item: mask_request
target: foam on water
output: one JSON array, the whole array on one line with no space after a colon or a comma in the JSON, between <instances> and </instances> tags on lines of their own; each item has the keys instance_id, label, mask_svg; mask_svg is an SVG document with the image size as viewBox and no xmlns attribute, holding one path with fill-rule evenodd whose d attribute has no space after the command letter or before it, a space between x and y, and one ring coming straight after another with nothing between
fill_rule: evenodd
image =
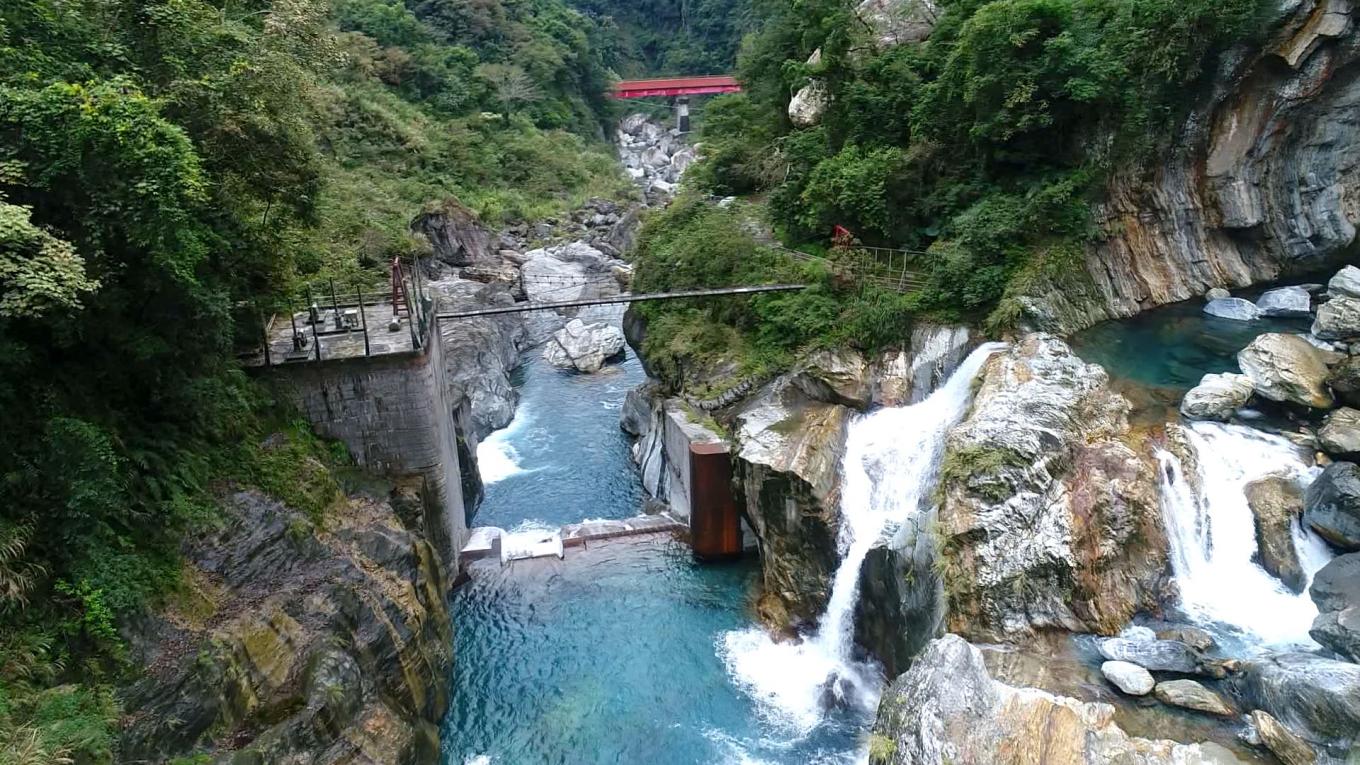
<instances>
[{"instance_id":1,"label":"foam on water","mask_svg":"<svg viewBox=\"0 0 1360 765\"><path fill-rule=\"evenodd\" d=\"M1169 538L1172 567L1178 584L1182 611L1209 627L1224 629L1260 646L1315 646L1307 632L1317 610L1308 593L1295 594L1253 561L1257 548L1253 515L1244 493L1247 483L1273 474L1283 475L1304 485L1317 473L1304 462L1301 449L1283 438L1240 426L1198 421L1184 428L1199 465L1199 493L1187 478L1180 460L1168 451L1159 451L1162 510ZM1294 541L1308 581L1332 557L1321 540L1295 522Z\"/></svg>"},{"instance_id":2,"label":"foam on water","mask_svg":"<svg viewBox=\"0 0 1360 765\"><path fill-rule=\"evenodd\" d=\"M776 643L758 627L732 631L720 637L719 651L734 681L760 704L763 714L805 735L819 725L829 704L849 705L873 711L883 682L878 667L855 660L853 648L854 616L861 565L873 545L921 510L933 486L940 461L946 432L963 417L971 398L971 382L989 356L1005 346L993 343L980 347L966 359L943 386L921 402L905 407L884 409L855 419L849 427L843 464L840 539L841 562L836 572L826 612L813 635L799 643Z\"/></svg>"},{"instance_id":3,"label":"foam on water","mask_svg":"<svg viewBox=\"0 0 1360 765\"><path fill-rule=\"evenodd\" d=\"M527 406L519 406L509 426L491 434L478 445L477 452L478 469L484 485L490 485L505 479L526 472L519 462L520 456L513 443L525 426L531 421L532 417Z\"/></svg>"}]
</instances>

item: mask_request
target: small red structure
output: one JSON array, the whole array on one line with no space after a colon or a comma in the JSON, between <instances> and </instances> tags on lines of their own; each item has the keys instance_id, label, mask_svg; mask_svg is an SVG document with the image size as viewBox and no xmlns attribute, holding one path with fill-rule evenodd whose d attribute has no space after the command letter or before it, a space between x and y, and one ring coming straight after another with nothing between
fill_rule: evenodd
<instances>
[{"instance_id":1,"label":"small red structure","mask_svg":"<svg viewBox=\"0 0 1360 765\"><path fill-rule=\"evenodd\" d=\"M739 92L743 89L735 78L727 75L707 76L619 81L610 92L614 98L627 99L661 96L665 97L703 95Z\"/></svg>"}]
</instances>

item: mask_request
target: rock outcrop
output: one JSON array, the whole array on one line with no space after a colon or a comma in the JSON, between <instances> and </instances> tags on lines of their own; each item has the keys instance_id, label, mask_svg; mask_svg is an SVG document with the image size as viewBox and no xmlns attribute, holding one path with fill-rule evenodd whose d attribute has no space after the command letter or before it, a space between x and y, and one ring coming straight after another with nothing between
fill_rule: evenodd
<instances>
[{"instance_id":1,"label":"rock outcrop","mask_svg":"<svg viewBox=\"0 0 1360 765\"><path fill-rule=\"evenodd\" d=\"M1355 110L1360 103L1360 82L1349 73L1360 54L1351 0L1297 0L1284 4L1261 44L1227 53L1213 79L1217 85L1204 93L1177 135L1177 143L1147 164L1114 174L1095 213L1103 235L1086 250L1084 290L1048 288L1019 302L1030 311L1029 327L1068 332L1104 319L1134 315L1151 307L1193 298L1213 287L1240 286L1276 280L1285 274L1319 268L1354 243L1360 211L1353 202L1353 190L1360 181L1360 142L1356 142Z\"/></svg>"},{"instance_id":2,"label":"rock outcrop","mask_svg":"<svg viewBox=\"0 0 1360 765\"><path fill-rule=\"evenodd\" d=\"M1312 334L1321 340L1338 341L1348 341L1360 338L1360 299L1347 296L1339 296L1331 299L1320 307L1312 327Z\"/></svg>"},{"instance_id":3,"label":"rock outcrop","mask_svg":"<svg viewBox=\"0 0 1360 765\"><path fill-rule=\"evenodd\" d=\"M1305 494L1304 507L1304 522L1336 548L1348 551L1360 551L1360 466L1347 462L1335 462L1325 468L1322 474L1310 484Z\"/></svg>"},{"instance_id":4,"label":"rock outcrop","mask_svg":"<svg viewBox=\"0 0 1360 765\"><path fill-rule=\"evenodd\" d=\"M519 362L519 353L529 337L520 314L501 315L439 322L439 337L443 347L445 364L444 377L453 401L464 397L470 403L473 429L479 440L511 422L518 400L518 393L511 382L510 375ZM454 277L433 282L428 285L437 310L441 312L510 305L515 302L512 287L504 283L483 284Z\"/></svg>"},{"instance_id":5,"label":"rock outcrop","mask_svg":"<svg viewBox=\"0 0 1360 765\"><path fill-rule=\"evenodd\" d=\"M797 622L812 622L825 608L838 559L840 471L851 408L814 399L784 378L767 385L738 409L735 416L734 480L759 547L763 578L762 616L779 627Z\"/></svg>"},{"instance_id":6,"label":"rock outcrop","mask_svg":"<svg viewBox=\"0 0 1360 765\"><path fill-rule=\"evenodd\" d=\"M1028 335L1006 352L993 356L984 369L971 413L948 437L938 493L940 504L937 528L941 549L940 566L949 602L949 629L972 639L995 641L1050 628L1110 634L1118 631L1137 610L1156 609L1163 581L1166 556L1153 468L1142 451L1130 447L1129 402L1109 389L1105 371L1082 361L1056 336Z\"/></svg>"},{"instance_id":7,"label":"rock outcrop","mask_svg":"<svg viewBox=\"0 0 1360 765\"><path fill-rule=\"evenodd\" d=\"M1261 311L1255 304L1242 298L1228 297L1213 300L1206 304L1203 311L1210 316L1238 321L1254 321L1260 317Z\"/></svg>"},{"instance_id":8,"label":"rock outcrop","mask_svg":"<svg viewBox=\"0 0 1360 765\"><path fill-rule=\"evenodd\" d=\"M1155 697L1163 703L1221 717L1231 717L1236 714L1235 710L1224 701L1220 696L1196 681L1187 679L1158 682L1154 690Z\"/></svg>"},{"instance_id":9,"label":"rock outcrop","mask_svg":"<svg viewBox=\"0 0 1360 765\"><path fill-rule=\"evenodd\" d=\"M1256 304L1261 316L1283 318L1307 318L1311 316L1311 296L1307 290L1297 286L1289 286L1266 291L1257 301Z\"/></svg>"},{"instance_id":10,"label":"rock outcrop","mask_svg":"<svg viewBox=\"0 0 1360 765\"><path fill-rule=\"evenodd\" d=\"M612 325L601 323L588 325L578 319L573 319L554 334L543 350L543 358L554 366L584 373L598 372L609 360L618 358L623 354L625 342L622 330Z\"/></svg>"},{"instance_id":11,"label":"rock outcrop","mask_svg":"<svg viewBox=\"0 0 1360 765\"><path fill-rule=\"evenodd\" d=\"M457 267L480 265L500 260L492 246L492 237L473 211L453 197L424 210L411 221L410 231L424 236L429 242L435 258L448 266Z\"/></svg>"},{"instance_id":12,"label":"rock outcrop","mask_svg":"<svg viewBox=\"0 0 1360 765\"><path fill-rule=\"evenodd\" d=\"M1237 355L1242 370L1252 382L1257 394L1273 401L1294 403L1302 406L1326 409L1334 405L1334 400L1326 385L1329 372L1324 353L1301 337L1279 333L1268 333L1259 336Z\"/></svg>"},{"instance_id":13,"label":"rock outcrop","mask_svg":"<svg viewBox=\"0 0 1360 765\"><path fill-rule=\"evenodd\" d=\"M1317 434L1318 444L1327 454L1335 458L1346 459L1360 458L1360 410L1344 407L1332 412L1327 416Z\"/></svg>"},{"instance_id":14,"label":"rock outcrop","mask_svg":"<svg viewBox=\"0 0 1360 765\"><path fill-rule=\"evenodd\" d=\"M1240 762L1230 751L1213 743L1187 744L1130 737L1115 721L1115 708L1105 703L1088 703L1030 688L1013 688L991 678L979 650L953 634L931 642L909 671L894 681L884 694L869 746L873 765L947 765L959 763L1007 763L1013 765L1127 763L1146 765L1179 765Z\"/></svg>"},{"instance_id":15,"label":"rock outcrop","mask_svg":"<svg viewBox=\"0 0 1360 765\"><path fill-rule=\"evenodd\" d=\"M1307 577L1301 566L1293 539L1293 523L1302 514L1303 504L1302 491L1296 482L1286 477L1272 476L1248 483L1244 490L1248 504L1253 514L1257 544L1257 559L1262 568L1279 579L1294 592L1302 592L1307 582Z\"/></svg>"},{"instance_id":16,"label":"rock outcrop","mask_svg":"<svg viewBox=\"0 0 1360 765\"><path fill-rule=\"evenodd\" d=\"M1236 698L1240 709L1264 710L1310 743L1343 752L1360 743L1360 665L1335 661L1304 652L1269 655L1242 662L1240 670L1227 681L1228 688Z\"/></svg>"},{"instance_id":17,"label":"rock outcrop","mask_svg":"<svg viewBox=\"0 0 1360 765\"><path fill-rule=\"evenodd\" d=\"M1360 663L1360 553L1352 553L1335 558L1316 574L1308 592L1320 610L1310 630L1310 635L1322 645L1353 662Z\"/></svg>"},{"instance_id":18,"label":"rock outcrop","mask_svg":"<svg viewBox=\"0 0 1360 765\"><path fill-rule=\"evenodd\" d=\"M452 638L446 603L448 584L437 554L422 530L418 496L399 494L391 501L357 497L327 518L325 531L314 528L306 516L255 493L237 493L224 502L226 524L220 530L191 541L186 551L188 592L179 604L147 621L130 642L137 662L147 667L146 678L128 690L122 754L127 761L160 761L174 757L227 752L231 762L386 763L408 765L435 761L439 753L438 726L447 707Z\"/></svg>"}]
</instances>

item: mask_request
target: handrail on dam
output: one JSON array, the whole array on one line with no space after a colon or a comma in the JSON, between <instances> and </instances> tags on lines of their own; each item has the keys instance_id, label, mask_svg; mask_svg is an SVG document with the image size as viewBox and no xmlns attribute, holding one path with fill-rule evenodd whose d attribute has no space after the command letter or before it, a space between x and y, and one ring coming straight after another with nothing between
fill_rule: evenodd
<instances>
[{"instance_id":1,"label":"handrail on dam","mask_svg":"<svg viewBox=\"0 0 1360 765\"><path fill-rule=\"evenodd\" d=\"M806 289L809 285L797 284L764 285L644 294L624 294L598 298L551 302L531 302L514 305L435 314L436 320L450 320L563 308L617 304L661 300L667 300L795 291Z\"/></svg>"}]
</instances>

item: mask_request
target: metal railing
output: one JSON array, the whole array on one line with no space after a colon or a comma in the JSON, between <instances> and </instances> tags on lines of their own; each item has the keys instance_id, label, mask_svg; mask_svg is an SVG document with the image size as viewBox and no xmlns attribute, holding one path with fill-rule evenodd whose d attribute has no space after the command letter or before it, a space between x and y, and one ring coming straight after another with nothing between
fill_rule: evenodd
<instances>
[{"instance_id":1,"label":"metal railing","mask_svg":"<svg viewBox=\"0 0 1360 765\"><path fill-rule=\"evenodd\" d=\"M926 252L913 250L873 247L858 245L833 248L831 256L820 256L776 245L776 249L800 261L824 263L833 273L858 282L904 293L912 292L923 288L926 283L926 269L924 261L930 255Z\"/></svg>"},{"instance_id":2,"label":"metal railing","mask_svg":"<svg viewBox=\"0 0 1360 765\"><path fill-rule=\"evenodd\" d=\"M423 350L428 339L432 303L425 293L419 259L413 259L409 268L394 269L394 277L388 289L373 287L371 282L354 281L342 286L333 279L306 285L301 292L304 302L300 309L290 307L263 322L263 352L265 367L275 363L273 346L278 325L284 312L290 325L291 349L283 354L282 362L319 361L327 360L323 341L329 338L363 336L364 357L375 355L370 330L370 311L381 306L390 306L393 320L405 320L410 337L412 350ZM399 282L402 286L409 310L403 312L402 295L393 290ZM345 354L345 359L358 354Z\"/></svg>"}]
</instances>

